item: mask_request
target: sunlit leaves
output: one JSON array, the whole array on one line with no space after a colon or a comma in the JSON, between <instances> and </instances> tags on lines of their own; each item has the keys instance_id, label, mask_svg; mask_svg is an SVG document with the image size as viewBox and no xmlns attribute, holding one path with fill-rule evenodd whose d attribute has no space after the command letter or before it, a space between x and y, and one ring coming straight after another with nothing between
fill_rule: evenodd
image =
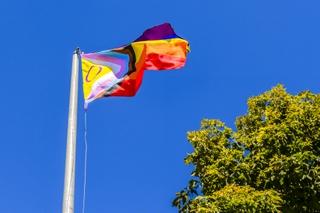
<instances>
[{"instance_id":1,"label":"sunlit leaves","mask_svg":"<svg viewBox=\"0 0 320 213\"><path fill-rule=\"evenodd\" d=\"M290 212L311 212L320 211L320 96L307 91L296 95L291 95L279 84L271 90L259 96L253 97L248 100L248 112L244 115L237 118L236 123L237 131L234 132L219 120L204 119L199 130L188 133L188 139L194 148L193 152L187 155L184 163L194 165L193 174L194 178L185 189L178 193L173 203L181 212L275 212L279 211Z\"/></svg>"}]
</instances>

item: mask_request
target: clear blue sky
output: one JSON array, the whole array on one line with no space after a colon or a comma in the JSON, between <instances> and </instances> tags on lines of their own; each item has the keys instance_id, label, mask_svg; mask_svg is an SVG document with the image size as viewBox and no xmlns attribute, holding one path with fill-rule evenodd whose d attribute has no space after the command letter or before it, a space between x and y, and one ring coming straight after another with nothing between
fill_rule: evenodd
<instances>
[{"instance_id":1,"label":"clear blue sky","mask_svg":"<svg viewBox=\"0 0 320 213\"><path fill-rule=\"evenodd\" d=\"M234 121L236 117L246 112L246 101L248 97L262 93L279 83L284 84L290 93L296 93L305 89L320 93L320 2L315 0L305 1L288 0L250 1L231 0L227 1L204 0L200 1L176 0L149 1L145 0L128 1L109 0L76 1L2 0L1 4L0 23L1 28L0 39L1 82L2 100L0 106L1 115L0 130L1 134L0 173L0 213L56 213L61 211L63 187L70 73L72 52L78 46L85 52L99 51L128 43L138 37L146 28L170 21L178 35L190 40L191 50L186 67L179 71L159 72L146 72L142 86L135 98L110 98L98 100L89 106L88 117L88 135L89 151L88 156L87 213L172 213L177 211L170 204L176 193L186 185L191 169L183 164L183 157L192 150L186 139L186 131L197 129L202 118L219 118L234 128ZM80 89L76 186L76 212L80 212L82 199L84 141L83 99Z\"/></svg>"}]
</instances>

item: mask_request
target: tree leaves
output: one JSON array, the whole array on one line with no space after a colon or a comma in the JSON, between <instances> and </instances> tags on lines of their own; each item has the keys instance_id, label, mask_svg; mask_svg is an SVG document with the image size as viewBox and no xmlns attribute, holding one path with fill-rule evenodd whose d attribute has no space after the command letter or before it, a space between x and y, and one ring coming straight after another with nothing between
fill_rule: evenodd
<instances>
[{"instance_id":1,"label":"tree leaves","mask_svg":"<svg viewBox=\"0 0 320 213\"><path fill-rule=\"evenodd\" d=\"M244 115L237 118L236 123L237 131L234 132L219 120L204 119L199 130L189 132L187 138L195 150L184 159L186 164L194 165L193 178L185 189L178 193L173 203L181 212L274 212L280 211L309 212L320 211L320 96L307 91L294 96L287 93L282 85L278 85L265 93L255 97L251 97L248 101L248 112Z\"/></svg>"}]
</instances>

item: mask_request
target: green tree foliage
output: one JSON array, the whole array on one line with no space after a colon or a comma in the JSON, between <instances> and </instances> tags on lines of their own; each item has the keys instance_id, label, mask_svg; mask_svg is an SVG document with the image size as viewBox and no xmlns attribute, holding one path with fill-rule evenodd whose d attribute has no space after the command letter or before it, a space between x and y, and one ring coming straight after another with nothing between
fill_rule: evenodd
<instances>
[{"instance_id":1,"label":"green tree foliage","mask_svg":"<svg viewBox=\"0 0 320 213\"><path fill-rule=\"evenodd\" d=\"M194 165L193 177L186 188L177 193L172 205L178 208L181 213L197 212L201 213L214 212L320 212L320 96L307 91L296 95L289 95L281 84L259 96L253 97L248 100L248 110L246 115L237 118L235 132L219 120L210 120L206 119L202 121L200 130L189 132L187 138L195 150L185 158L185 163Z\"/></svg>"}]
</instances>

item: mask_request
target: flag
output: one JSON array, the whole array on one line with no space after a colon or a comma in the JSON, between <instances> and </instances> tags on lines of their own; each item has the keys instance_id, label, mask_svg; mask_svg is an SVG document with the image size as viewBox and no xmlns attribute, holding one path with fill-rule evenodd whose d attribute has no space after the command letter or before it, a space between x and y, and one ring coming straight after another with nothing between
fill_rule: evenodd
<instances>
[{"instance_id":1,"label":"flag","mask_svg":"<svg viewBox=\"0 0 320 213\"><path fill-rule=\"evenodd\" d=\"M83 86L85 106L94 100L102 97L115 96L134 96L138 90L142 81L144 70L167 70L178 69L184 66L186 61L186 56L189 51L189 45L186 40L176 35L170 24L166 23L153 27L147 30L137 39L130 44L121 47L94 53L81 54Z\"/></svg>"}]
</instances>

